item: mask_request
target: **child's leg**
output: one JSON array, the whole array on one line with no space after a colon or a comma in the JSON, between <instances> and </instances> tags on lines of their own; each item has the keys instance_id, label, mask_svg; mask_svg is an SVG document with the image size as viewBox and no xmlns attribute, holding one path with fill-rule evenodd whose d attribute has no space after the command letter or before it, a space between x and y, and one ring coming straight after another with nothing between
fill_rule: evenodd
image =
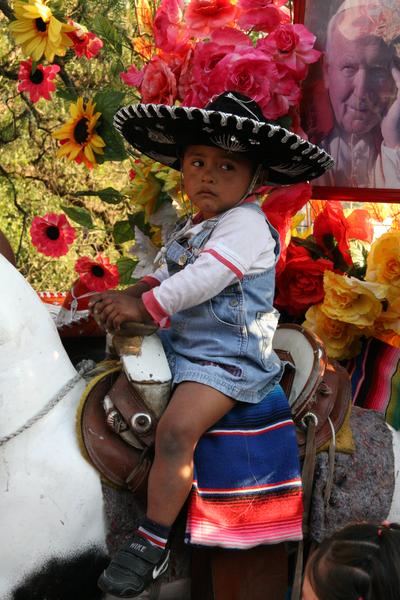
<instances>
[{"instance_id":1,"label":"child's leg","mask_svg":"<svg viewBox=\"0 0 400 600\"><path fill-rule=\"evenodd\" d=\"M129 543L119 551L99 580L100 588L118 597L131 598L138 595L167 568L168 560L167 540L170 528L182 507L191 489L193 473L193 454L197 443L202 434L234 406L235 401L207 385L191 382L184 382L177 387L164 414L160 420L157 430L155 459L149 475L148 504L147 515Z\"/></svg>"},{"instance_id":2,"label":"child's leg","mask_svg":"<svg viewBox=\"0 0 400 600\"><path fill-rule=\"evenodd\" d=\"M165 412L160 421L157 429L155 459L149 476L147 518L166 526L172 526L190 491L193 477L193 454L197 443L202 434L230 410L234 406L235 401L213 388L206 385L194 382L183 382L176 389Z\"/></svg>"}]
</instances>

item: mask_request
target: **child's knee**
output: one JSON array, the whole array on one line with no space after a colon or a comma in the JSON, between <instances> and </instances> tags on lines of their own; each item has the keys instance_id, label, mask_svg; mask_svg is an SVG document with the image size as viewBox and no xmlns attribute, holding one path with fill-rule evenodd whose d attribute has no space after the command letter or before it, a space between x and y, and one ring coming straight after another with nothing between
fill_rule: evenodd
<instances>
[{"instance_id":1,"label":"child's knee","mask_svg":"<svg viewBox=\"0 0 400 600\"><path fill-rule=\"evenodd\" d=\"M193 440L193 435L189 428L178 422L176 423L164 423L161 421L157 429L156 442L156 450L166 456L170 456L172 457L184 454L192 449L194 444L198 440Z\"/></svg>"}]
</instances>

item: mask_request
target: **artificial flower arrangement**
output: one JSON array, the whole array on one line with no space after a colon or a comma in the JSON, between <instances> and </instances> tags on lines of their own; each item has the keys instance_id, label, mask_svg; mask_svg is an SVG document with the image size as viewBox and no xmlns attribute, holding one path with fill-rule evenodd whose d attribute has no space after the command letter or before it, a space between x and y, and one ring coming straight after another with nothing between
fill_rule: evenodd
<instances>
[{"instance_id":1,"label":"artificial flower arrangement","mask_svg":"<svg viewBox=\"0 0 400 600\"><path fill-rule=\"evenodd\" d=\"M259 102L268 120L277 120L301 134L297 109L300 97L300 86L307 73L308 65L318 60L320 53L312 48L316 37L302 25L291 23L286 1L212 0L163 0L156 2L141 0L135 3L138 35L131 40L135 63L120 75L123 82L144 102L192 105L202 107L215 95L227 89L246 93ZM96 195L105 202L121 208L121 218L113 223L113 240L120 249L127 242L134 242L130 256L123 255L118 262L119 284L127 284L149 271L154 257L177 219L187 207L179 193L176 173L139 156L132 156L129 181L120 191L111 187L97 191L81 191L75 196ZM9 27L28 59L21 64L19 89L30 94L31 101L50 99L61 71L56 58L65 56L67 51L73 51L77 57L94 59L103 46L102 40L79 24L66 17L54 16L46 0L17 1L15 5L15 19ZM52 134L61 144L57 155L91 168L106 160L120 160L126 157L122 142L112 127L112 117L124 97L124 92L107 90L98 92L90 99L76 93L70 105L70 120ZM63 216L52 214L34 218L31 230L32 242L40 252L55 258L65 255L76 238L76 231ZM66 215L84 228L92 228L91 215L86 208L63 207ZM43 58L51 63L48 67L38 62Z\"/></svg>"},{"instance_id":2,"label":"artificial flower arrangement","mask_svg":"<svg viewBox=\"0 0 400 600\"><path fill-rule=\"evenodd\" d=\"M275 303L286 319L298 321L317 334L324 342L329 358L341 360L352 358L360 352L363 338L374 337L400 349L400 229L395 221L390 230L375 239L371 208L351 210L347 216L339 203L326 202L315 215L311 233L301 237L294 234L286 246L277 270L277 289Z\"/></svg>"},{"instance_id":3,"label":"artificial flower arrangement","mask_svg":"<svg viewBox=\"0 0 400 600\"><path fill-rule=\"evenodd\" d=\"M228 89L246 94L259 103L267 120L276 121L303 135L297 111L301 93L300 85L307 73L308 65L318 60L320 52L312 48L316 37L302 25L290 23L290 13L284 0L251 1L247 0L162 0L152 16L142 17L142 36L133 40L137 60L120 77L140 95L140 101L146 103L164 103L203 107L216 95ZM178 216L188 207L184 199L179 193L176 174L168 174L168 169L159 165L151 167L142 156L139 161L143 166L135 181L142 186L141 191L133 190L136 208L143 197L143 186L147 195L142 209L131 222L135 221L134 238L136 242L132 250L139 261L132 274L136 278L149 273L160 244L160 233L156 228L162 226L162 242ZM143 185L143 172L148 183ZM303 204L308 198L302 197Z\"/></svg>"},{"instance_id":4,"label":"artificial flower arrangement","mask_svg":"<svg viewBox=\"0 0 400 600\"><path fill-rule=\"evenodd\" d=\"M29 59L21 61L18 76L18 91L26 93L33 104L41 99L52 100L52 95L57 89L56 77L62 75L59 59L65 56L68 50L72 51L77 58L85 58L89 60L97 57L103 46L103 41L85 27L69 18L56 18L46 0L17 0L14 7L15 20L11 22L9 28L22 51ZM75 85L71 84L64 91L70 101L70 120L52 134L58 140L61 146L57 155L82 164L90 169L107 160L123 160L127 157L122 143L113 130L112 118L125 94L110 90L98 92L91 98L86 98L78 93ZM51 64L46 65L41 61L46 61Z\"/></svg>"}]
</instances>

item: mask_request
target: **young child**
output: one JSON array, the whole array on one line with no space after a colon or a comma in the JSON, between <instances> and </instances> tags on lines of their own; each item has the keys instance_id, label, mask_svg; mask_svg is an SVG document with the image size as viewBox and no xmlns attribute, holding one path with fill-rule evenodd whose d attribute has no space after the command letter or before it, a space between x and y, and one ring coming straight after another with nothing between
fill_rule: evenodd
<instances>
[{"instance_id":1,"label":"young child","mask_svg":"<svg viewBox=\"0 0 400 600\"><path fill-rule=\"evenodd\" d=\"M373 523L360 523L347 526L324 541L311 556L307 564L302 596L302 600L397 600L400 596L400 525L385 523L381 524Z\"/></svg>"},{"instance_id":2,"label":"young child","mask_svg":"<svg viewBox=\"0 0 400 600\"><path fill-rule=\"evenodd\" d=\"M120 109L115 118L116 127L135 148L156 160L182 171L182 185L191 202L200 211L171 236L162 252L163 262L154 273L125 291L98 294L92 301L92 310L105 328L116 331L124 321L156 322L161 328L160 334L173 374L173 393L169 404L158 425L154 461L149 477L147 514L131 541L114 558L98 581L102 589L119 597L134 597L167 568L168 558L167 543L170 529L190 492L193 479L193 454L200 436L238 403L257 404L273 391L283 394L278 383L282 373L282 366L271 345L279 314L273 307L275 266L279 253L279 235L269 224L252 194L259 185L296 183L321 175L333 162L325 152L281 127L267 123L257 103L238 93L227 92L220 95L204 109L159 105L133 105Z\"/></svg>"}]
</instances>

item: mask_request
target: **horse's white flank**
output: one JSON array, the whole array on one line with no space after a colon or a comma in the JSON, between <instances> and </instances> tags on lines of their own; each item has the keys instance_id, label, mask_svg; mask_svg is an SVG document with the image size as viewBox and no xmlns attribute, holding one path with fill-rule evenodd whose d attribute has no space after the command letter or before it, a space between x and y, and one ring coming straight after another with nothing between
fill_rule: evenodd
<instances>
[{"instance_id":1,"label":"horse's white flank","mask_svg":"<svg viewBox=\"0 0 400 600\"><path fill-rule=\"evenodd\" d=\"M7 600L13 587L38 570L51 557L70 558L91 547L105 550L105 527L101 486L98 475L82 457L75 435L75 413L85 383L80 379L58 404L26 430L0 446L0 599ZM62 346L56 329L47 311L36 294L19 273L0 254L0 438L10 435L25 424L77 374Z\"/></svg>"}]
</instances>

